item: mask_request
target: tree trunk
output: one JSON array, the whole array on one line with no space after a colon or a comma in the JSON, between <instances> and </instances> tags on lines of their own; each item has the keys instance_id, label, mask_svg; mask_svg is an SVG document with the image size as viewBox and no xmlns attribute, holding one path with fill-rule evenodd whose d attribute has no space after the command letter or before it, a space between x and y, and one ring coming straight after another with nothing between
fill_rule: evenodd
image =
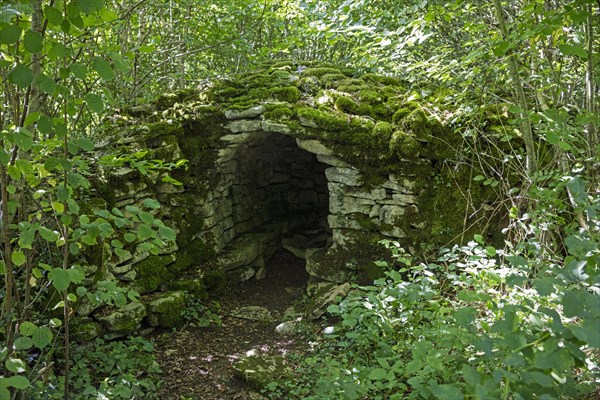
<instances>
[{"instance_id":1,"label":"tree trunk","mask_svg":"<svg viewBox=\"0 0 600 400\"><path fill-rule=\"evenodd\" d=\"M515 102L520 109L519 113L520 121L519 123L522 136L525 143L526 151L526 174L529 179L537 169L537 157L535 149L531 123L527 115L528 107L522 83L520 77L516 61L511 51L507 59L510 75L513 81L513 87L515 94ZM508 40L509 37L503 10L500 0L494 0L494 4L496 16L501 34L504 40Z\"/></svg>"}]
</instances>

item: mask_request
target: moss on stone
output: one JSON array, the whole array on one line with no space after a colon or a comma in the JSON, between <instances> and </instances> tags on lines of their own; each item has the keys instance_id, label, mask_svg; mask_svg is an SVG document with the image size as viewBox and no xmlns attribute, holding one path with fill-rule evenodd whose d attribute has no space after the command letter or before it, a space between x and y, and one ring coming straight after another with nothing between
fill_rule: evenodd
<instances>
[{"instance_id":1,"label":"moss on stone","mask_svg":"<svg viewBox=\"0 0 600 400\"><path fill-rule=\"evenodd\" d=\"M227 278L226 274L224 270L219 268L214 268L208 270L204 272L203 279L205 285L208 290L212 292L217 294L222 293L225 291L227 284Z\"/></svg>"},{"instance_id":2,"label":"moss on stone","mask_svg":"<svg viewBox=\"0 0 600 400\"><path fill-rule=\"evenodd\" d=\"M343 81L347 78L345 74L339 73L329 73L322 75L320 78L321 85L325 88L336 88L339 84L339 83Z\"/></svg>"},{"instance_id":3,"label":"moss on stone","mask_svg":"<svg viewBox=\"0 0 600 400\"><path fill-rule=\"evenodd\" d=\"M355 101L349 97L345 96L339 96L335 101L335 105L340 111L352 114L356 114L357 112L358 107L359 107L356 101Z\"/></svg>"},{"instance_id":4,"label":"moss on stone","mask_svg":"<svg viewBox=\"0 0 600 400\"><path fill-rule=\"evenodd\" d=\"M149 123L143 126L145 127L143 137L146 141L153 139L157 137L168 136L178 136L183 134L183 126L179 123L176 122L172 123L165 121L161 121L154 123Z\"/></svg>"},{"instance_id":5,"label":"moss on stone","mask_svg":"<svg viewBox=\"0 0 600 400\"><path fill-rule=\"evenodd\" d=\"M173 262L175 258L171 255L166 255L162 256L156 255L151 255L144 260L136 264L133 269L137 272L137 277L135 281L135 286L138 292L142 294L154 291L159 287L161 283L167 281L172 276L167 266Z\"/></svg>"},{"instance_id":6,"label":"moss on stone","mask_svg":"<svg viewBox=\"0 0 600 400\"><path fill-rule=\"evenodd\" d=\"M288 120L294 116L294 111L290 105L280 105L280 106L269 108L263 115L266 120L272 120L277 121Z\"/></svg>"},{"instance_id":7,"label":"moss on stone","mask_svg":"<svg viewBox=\"0 0 600 400\"><path fill-rule=\"evenodd\" d=\"M330 112L306 107L302 107L297 110L298 116L302 119L313 122L315 124L320 128L330 132L338 132L343 130L349 126L349 120L347 116L343 114Z\"/></svg>"},{"instance_id":8,"label":"moss on stone","mask_svg":"<svg viewBox=\"0 0 600 400\"><path fill-rule=\"evenodd\" d=\"M377 83L382 85L391 86L402 87L401 82L395 77L379 75L371 73L366 73L359 78L364 81L370 83Z\"/></svg>"},{"instance_id":9,"label":"moss on stone","mask_svg":"<svg viewBox=\"0 0 600 400\"><path fill-rule=\"evenodd\" d=\"M147 313L146 318L150 326L157 326L163 328L171 328L179 326L183 321L183 312L185 308L186 298L186 293L182 291L173 291L171 292L159 293L142 299L146 306Z\"/></svg>"},{"instance_id":10,"label":"moss on stone","mask_svg":"<svg viewBox=\"0 0 600 400\"><path fill-rule=\"evenodd\" d=\"M293 86L287 86L283 87L279 87L271 89L271 93L274 98L278 100L285 101L291 103L295 103L299 101L301 97L301 92L297 87Z\"/></svg>"},{"instance_id":11,"label":"moss on stone","mask_svg":"<svg viewBox=\"0 0 600 400\"><path fill-rule=\"evenodd\" d=\"M342 74L340 70L336 68L328 67L317 67L315 68L307 68L305 69L301 72L302 76L306 77L313 76L311 77L316 77L318 78L328 74L334 74L338 75Z\"/></svg>"},{"instance_id":12,"label":"moss on stone","mask_svg":"<svg viewBox=\"0 0 600 400\"><path fill-rule=\"evenodd\" d=\"M414 135L405 132L401 130L398 130L393 133L389 142L389 146L391 151L395 153L399 158L408 159L413 159L418 157L421 151L421 146L419 142L415 139Z\"/></svg>"},{"instance_id":13,"label":"moss on stone","mask_svg":"<svg viewBox=\"0 0 600 400\"><path fill-rule=\"evenodd\" d=\"M181 103L190 102L199 99L199 91L195 89L187 89L174 93L166 94L159 97L155 102L157 111L163 111L171 107L176 103Z\"/></svg>"}]
</instances>

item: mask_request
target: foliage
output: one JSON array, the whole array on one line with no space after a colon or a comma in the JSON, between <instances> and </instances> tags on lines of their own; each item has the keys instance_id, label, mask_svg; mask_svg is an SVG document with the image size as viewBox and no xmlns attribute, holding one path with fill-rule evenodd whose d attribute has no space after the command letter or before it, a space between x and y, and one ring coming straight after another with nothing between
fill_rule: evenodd
<instances>
[{"instance_id":1,"label":"foliage","mask_svg":"<svg viewBox=\"0 0 600 400\"><path fill-rule=\"evenodd\" d=\"M73 350L73 363L71 383L73 387L74 399L158 399L156 392L159 382L160 369L154 358L152 344L141 337L131 337L123 341L114 341L108 342L98 339L91 343L76 346ZM38 382L35 388L28 389L28 398L35 399L63 399L62 382L54 378L47 382Z\"/></svg>"},{"instance_id":2,"label":"foliage","mask_svg":"<svg viewBox=\"0 0 600 400\"><path fill-rule=\"evenodd\" d=\"M394 244L398 265L371 286L358 287L338 305L331 305L327 310L341 322L327 328L321 343L302 363L296 381L287 383L291 398L330 399L472 398L477 399L581 398L592 391L600 378L598 353L600 342L596 327L600 323L597 264L600 254L599 242L576 234L568 239L577 255L568 256L561 265L553 265L532 276L525 265L537 261L531 254L526 259L523 252L504 253L490 246L484 246L480 235L466 246L446 250L436 263L412 265L410 257ZM569 267L591 274L569 273Z\"/></svg>"},{"instance_id":3,"label":"foliage","mask_svg":"<svg viewBox=\"0 0 600 400\"><path fill-rule=\"evenodd\" d=\"M183 315L186 323L193 327L207 327L211 325L220 326L222 323L220 315L220 304L216 302L212 302L210 306L205 305L205 302L200 299L190 296L187 299L186 307L183 311Z\"/></svg>"}]
</instances>

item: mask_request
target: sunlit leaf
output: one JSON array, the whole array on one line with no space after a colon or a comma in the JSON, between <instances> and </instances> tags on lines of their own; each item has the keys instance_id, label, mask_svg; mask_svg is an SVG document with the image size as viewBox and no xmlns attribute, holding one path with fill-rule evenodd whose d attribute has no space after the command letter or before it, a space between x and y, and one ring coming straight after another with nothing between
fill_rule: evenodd
<instances>
[{"instance_id":1,"label":"sunlit leaf","mask_svg":"<svg viewBox=\"0 0 600 400\"><path fill-rule=\"evenodd\" d=\"M45 7L44 8L44 14L50 25L57 26L61 24L63 20L63 16L61 12L56 8L52 6L47 6Z\"/></svg>"},{"instance_id":2,"label":"sunlit leaf","mask_svg":"<svg viewBox=\"0 0 600 400\"><path fill-rule=\"evenodd\" d=\"M19 87L24 88L28 87L33 81L34 75L31 69L21 64L19 64L8 73L8 79Z\"/></svg>"},{"instance_id":3,"label":"sunlit leaf","mask_svg":"<svg viewBox=\"0 0 600 400\"><path fill-rule=\"evenodd\" d=\"M109 62L99 57L95 57L92 61L92 67L99 75L102 79L107 81L113 79L115 75Z\"/></svg>"},{"instance_id":4,"label":"sunlit leaf","mask_svg":"<svg viewBox=\"0 0 600 400\"><path fill-rule=\"evenodd\" d=\"M23 43L26 50L31 53L36 53L41 51L43 47L43 42L42 35L38 32L28 30L25 34L23 39Z\"/></svg>"},{"instance_id":5,"label":"sunlit leaf","mask_svg":"<svg viewBox=\"0 0 600 400\"><path fill-rule=\"evenodd\" d=\"M78 7L81 11L82 12L86 14L91 14L100 11L104 6L104 0L76 0L76 3Z\"/></svg>"},{"instance_id":6,"label":"sunlit leaf","mask_svg":"<svg viewBox=\"0 0 600 400\"><path fill-rule=\"evenodd\" d=\"M51 95L54 94L57 88L57 85L54 79L45 75L41 73L36 76L34 80L34 84L43 92Z\"/></svg>"},{"instance_id":7,"label":"sunlit leaf","mask_svg":"<svg viewBox=\"0 0 600 400\"><path fill-rule=\"evenodd\" d=\"M2 26L0 33L0 44L13 44L17 42L21 36L22 30L20 27L10 24Z\"/></svg>"},{"instance_id":8,"label":"sunlit leaf","mask_svg":"<svg viewBox=\"0 0 600 400\"><path fill-rule=\"evenodd\" d=\"M102 99L99 95L91 93L89 93L85 95L84 99L92 111L98 114L102 113L104 110L104 103Z\"/></svg>"},{"instance_id":9,"label":"sunlit leaf","mask_svg":"<svg viewBox=\"0 0 600 400\"><path fill-rule=\"evenodd\" d=\"M18 251L14 251L11 255L11 259L14 265L16 266L20 266L24 265L26 261L26 257L23 251L19 250Z\"/></svg>"},{"instance_id":10,"label":"sunlit leaf","mask_svg":"<svg viewBox=\"0 0 600 400\"><path fill-rule=\"evenodd\" d=\"M49 277L52 281L53 286L58 290L66 290L69 286L71 282L69 273L67 270L60 268L54 268L49 272Z\"/></svg>"},{"instance_id":11,"label":"sunlit leaf","mask_svg":"<svg viewBox=\"0 0 600 400\"><path fill-rule=\"evenodd\" d=\"M40 349L44 348L51 343L53 336L52 331L47 326L42 326L37 328L34 332L32 336L34 346Z\"/></svg>"}]
</instances>

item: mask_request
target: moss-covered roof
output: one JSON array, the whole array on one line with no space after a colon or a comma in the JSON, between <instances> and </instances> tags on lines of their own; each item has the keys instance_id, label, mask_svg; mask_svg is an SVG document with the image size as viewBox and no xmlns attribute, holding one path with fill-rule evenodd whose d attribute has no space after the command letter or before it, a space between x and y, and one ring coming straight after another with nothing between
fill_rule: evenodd
<instances>
[{"instance_id":1,"label":"moss-covered roof","mask_svg":"<svg viewBox=\"0 0 600 400\"><path fill-rule=\"evenodd\" d=\"M288 125L293 136L316 138L328 144L341 156L354 165L388 169L392 172L405 159L413 159L418 156L434 160L450 157L458 138L440 119L441 111L432 112L432 107L424 106L418 101L418 94L410 90L405 82L393 77L359 73L351 68L308 62L279 61L266 64L258 70L216 80L205 90L190 90L162 96L153 103L127 109L121 117L147 137L162 134L165 122L179 126L185 121L193 121L197 124L225 121L224 114L227 110L242 110L261 105L267 108L261 118Z\"/></svg>"}]
</instances>

